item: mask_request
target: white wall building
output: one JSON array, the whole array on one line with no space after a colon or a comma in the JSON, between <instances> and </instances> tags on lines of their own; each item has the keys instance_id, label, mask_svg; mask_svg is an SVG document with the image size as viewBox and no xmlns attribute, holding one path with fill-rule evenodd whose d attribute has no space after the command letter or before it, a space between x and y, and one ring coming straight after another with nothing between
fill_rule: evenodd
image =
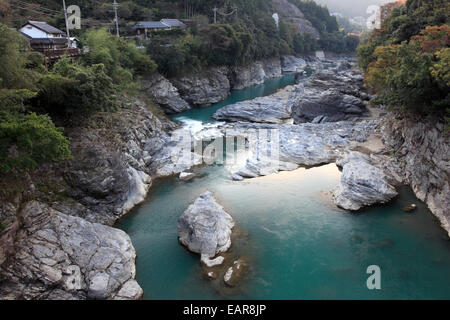
<instances>
[{"instance_id":1,"label":"white wall building","mask_svg":"<svg viewBox=\"0 0 450 320\"><path fill-rule=\"evenodd\" d=\"M50 25L45 22L37 21L29 21L20 28L20 32L24 35L31 41L35 44L39 43L51 43L54 47L59 49L64 40L61 39L66 39L67 35L66 33ZM78 40L72 36L70 39L70 48L74 49L78 48ZM48 40L55 40L50 42Z\"/></svg>"},{"instance_id":2,"label":"white wall building","mask_svg":"<svg viewBox=\"0 0 450 320\"><path fill-rule=\"evenodd\" d=\"M36 21L29 21L20 28L20 32L29 38L35 39L40 38L38 39L47 38L61 38L67 35L62 31L44 22Z\"/></svg>"}]
</instances>

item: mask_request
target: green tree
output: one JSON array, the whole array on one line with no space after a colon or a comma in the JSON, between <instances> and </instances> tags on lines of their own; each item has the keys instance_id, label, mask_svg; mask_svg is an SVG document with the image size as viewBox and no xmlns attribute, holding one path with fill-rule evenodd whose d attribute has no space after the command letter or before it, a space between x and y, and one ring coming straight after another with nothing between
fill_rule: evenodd
<instances>
[{"instance_id":1,"label":"green tree","mask_svg":"<svg viewBox=\"0 0 450 320\"><path fill-rule=\"evenodd\" d=\"M437 60L431 68L431 73L433 77L436 81L440 82L440 85L450 87L450 48L444 48L436 53Z\"/></svg>"},{"instance_id":2,"label":"green tree","mask_svg":"<svg viewBox=\"0 0 450 320\"><path fill-rule=\"evenodd\" d=\"M12 29L0 24L0 80L0 173L4 174L12 170L31 170L41 163L61 161L70 157L69 143L63 134L63 129L56 127L49 116L29 112L28 102L36 96L37 82L44 72L42 55L31 51L21 35Z\"/></svg>"},{"instance_id":3,"label":"green tree","mask_svg":"<svg viewBox=\"0 0 450 320\"><path fill-rule=\"evenodd\" d=\"M30 64L29 57L37 63L40 55L41 59L41 65L43 61L41 55L37 53L31 53L28 49L28 44L26 40L22 35L6 26L0 23L0 86L10 88L34 88L34 82L39 78L39 73L35 72L32 67L40 68L40 66Z\"/></svg>"},{"instance_id":4,"label":"green tree","mask_svg":"<svg viewBox=\"0 0 450 320\"><path fill-rule=\"evenodd\" d=\"M203 44L202 49L207 61L207 65L235 65L242 53L243 45L232 26L228 25L223 25L213 24L199 30L200 36L199 36Z\"/></svg>"},{"instance_id":5,"label":"green tree","mask_svg":"<svg viewBox=\"0 0 450 320\"><path fill-rule=\"evenodd\" d=\"M136 80L138 75L149 74L153 73L156 69L156 64L146 54L145 50L140 50L132 43L128 42L122 38L118 38L110 34L104 29L94 29L87 32L83 40L83 44L89 48L89 52L83 57L84 61L87 66L103 64L105 68L105 72L119 88L126 88L130 85L133 85L133 80Z\"/></svg>"},{"instance_id":6,"label":"green tree","mask_svg":"<svg viewBox=\"0 0 450 320\"><path fill-rule=\"evenodd\" d=\"M428 114L432 113L444 115L450 102L449 97L450 88L447 75L449 70L448 52L450 31L448 26L426 27L419 35L413 37L409 42L405 41L400 45L394 45L378 46L375 50L373 56L374 61L368 65L365 81L378 95L376 102L384 104L394 108L399 108L423 114Z\"/></svg>"},{"instance_id":7,"label":"green tree","mask_svg":"<svg viewBox=\"0 0 450 320\"><path fill-rule=\"evenodd\" d=\"M68 139L64 137L62 128L56 128L49 116L36 114L27 112L24 102L36 94L28 90L6 89L0 89L0 173L6 173L14 169L19 170L31 170L41 163L52 162L56 162L70 158L69 144Z\"/></svg>"},{"instance_id":8,"label":"green tree","mask_svg":"<svg viewBox=\"0 0 450 320\"><path fill-rule=\"evenodd\" d=\"M78 121L80 117L86 117L97 111L111 111L116 109L117 105L115 100L116 90L111 78L106 74L104 64L99 64L88 66L84 66L73 63L70 58L63 58L56 63L51 73L44 75L38 83L39 91L37 96L33 101L33 105L35 109L41 112L47 113L62 120L68 124L74 121Z\"/></svg>"}]
</instances>

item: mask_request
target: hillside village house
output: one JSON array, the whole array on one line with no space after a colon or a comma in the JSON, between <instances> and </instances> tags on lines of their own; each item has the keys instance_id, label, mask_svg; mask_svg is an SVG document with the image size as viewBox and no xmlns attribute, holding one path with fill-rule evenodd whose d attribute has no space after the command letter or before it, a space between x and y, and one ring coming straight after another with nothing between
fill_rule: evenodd
<instances>
[{"instance_id":1,"label":"hillside village house","mask_svg":"<svg viewBox=\"0 0 450 320\"><path fill-rule=\"evenodd\" d=\"M175 28L175 29L179 28L182 29L186 29L187 26L181 21L177 19L163 19L160 21L164 24L168 25L171 28L169 29Z\"/></svg>"},{"instance_id":2,"label":"hillside village house","mask_svg":"<svg viewBox=\"0 0 450 320\"><path fill-rule=\"evenodd\" d=\"M51 64L65 55L70 56L79 56L80 54L78 47L78 42L74 37L70 38L70 48L68 48L66 33L44 22L38 21L29 21L20 28L20 32L26 37L28 38L31 48L45 55Z\"/></svg>"},{"instance_id":3,"label":"hillside village house","mask_svg":"<svg viewBox=\"0 0 450 320\"><path fill-rule=\"evenodd\" d=\"M63 38L66 34L62 31L44 22L36 21L29 21L21 27L20 31L25 35L30 38L35 38L33 39L42 38Z\"/></svg>"},{"instance_id":4,"label":"hillside village house","mask_svg":"<svg viewBox=\"0 0 450 320\"><path fill-rule=\"evenodd\" d=\"M163 19L159 21L142 21L137 23L132 29L133 33L138 36L148 37L147 36L148 31L170 30L177 29L186 29L187 27L183 22L177 19Z\"/></svg>"}]
</instances>

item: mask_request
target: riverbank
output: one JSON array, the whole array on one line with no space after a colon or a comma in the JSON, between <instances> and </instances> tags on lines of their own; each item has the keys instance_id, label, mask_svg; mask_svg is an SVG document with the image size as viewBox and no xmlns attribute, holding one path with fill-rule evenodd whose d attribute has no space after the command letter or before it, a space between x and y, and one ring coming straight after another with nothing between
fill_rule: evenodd
<instances>
[{"instance_id":1,"label":"riverbank","mask_svg":"<svg viewBox=\"0 0 450 320\"><path fill-rule=\"evenodd\" d=\"M223 124L212 124L194 131L181 127L141 100L132 100L125 104L120 112L88 128L78 128L69 133L74 159L64 166L42 168L24 181L24 192L1 204L0 217L8 224L2 233L1 260L2 266L0 296L7 298L45 299L57 297L79 299L93 298L112 299L137 299L143 294L135 280L134 249L128 236L120 234L127 246L111 247L106 240L115 229L107 229L99 234L100 247L73 252L72 239L59 236L73 231L54 229L55 240L41 231L48 229L48 222L37 217L47 217L50 211L64 221L70 221L74 215L80 224L78 243L90 242L89 228L97 228L96 223L111 225L146 198L155 178L174 176L202 163L204 157L189 150L194 162L182 163L172 156L178 146L172 137L184 132L194 133L194 140L220 137L231 131L232 136L245 136L253 129L274 129L281 133L282 140L281 161L275 169L260 157L244 159L244 166L228 172L229 183L233 174L242 178L251 178L275 173L281 170L293 170L303 165L310 166L337 162L344 166L348 161L344 159L352 152L364 153L363 168L370 166L378 168L386 176L374 185L375 190L384 184L395 185L421 181L402 177L398 170L391 170L392 150L387 147L371 149L366 147L371 138L389 134L383 128L383 119L364 120L368 115L364 103L369 97L360 90L362 77L350 69L343 59L327 62L334 66L332 72L319 72L308 82L290 87L267 98L279 100L284 91L296 94L287 96L288 103L282 124L267 123L266 119L281 119L269 109L277 104L268 103L262 113L248 101L247 122L228 116L222 119L239 122ZM423 198L434 212L441 209L444 227L448 214L443 207L448 201L440 190L448 190L448 180L440 178L439 184L431 183L432 188L415 188L415 192L426 192ZM75 288L68 286L73 255L81 258L73 265L80 270L76 279L80 286ZM439 140L440 134L432 133L427 139L430 150L446 140ZM121 262L114 266L114 270L106 268L108 260L119 258ZM449 161L444 147L436 163ZM416 159L412 150L407 157L415 160L410 162L408 172L412 172ZM447 167L440 165L438 172L434 167L433 175L448 172ZM355 203L355 188L345 198ZM28 214L23 215L24 208L39 208ZM421 175L422 180L433 181L431 176ZM324 106L318 115L315 106ZM302 71L307 66L297 60ZM32 199L43 204L32 205ZM92 258L99 263L91 266ZM16 241L22 237L31 241ZM337 108L332 101L339 101ZM428 171L424 165L422 173ZM365 200L361 204L373 203ZM259 118L252 116L256 112ZM372 198L379 199L377 194Z\"/></svg>"},{"instance_id":2,"label":"riverbank","mask_svg":"<svg viewBox=\"0 0 450 320\"><path fill-rule=\"evenodd\" d=\"M155 187L153 195L130 216L118 225L129 233L142 255L138 262L138 279L146 292L145 298L154 299L188 298L205 299L235 298L248 299L322 299L327 298L342 299L355 298L405 299L430 297L430 291L417 289L432 286L433 297L447 297L446 284L449 280L444 269L435 266L434 257L439 255L441 264L447 265L448 249L446 245L448 239L423 204L408 190L398 185L406 185L385 169L391 161L389 148L383 142L384 124L392 116L384 111L364 107L354 102L370 99L354 85L362 80L356 73L340 70L338 78L323 71L302 87L311 90L310 99L315 97L313 83L326 92L328 87L334 86L338 91L326 94L335 95L342 105L338 108L329 107L321 109L323 114L313 116L313 123L284 124L296 107L303 112L313 110L314 103L321 105L321 100L304 104L305 94L298 97L286 93L296 92L295 86L289 87L269 96L222 106L215 113L228 123L209 124L206 129L186 130L198 141L228 137L248 137L251 130L277 130L280 134L281 157L285 164L271 163L269 167L262 156L267 136L250 148L252 152L241 160L243 167L228 166L198 167L189 171L198 177L188 183L174 178L164 180ZM235 245L233 255L251 261L249 275L238 290L225 290L220 276L215 280L200 278L201 272L197 257L188 255L174 240L177 236L174 227L180 215L197 196L209 189L249 234ZM371 260L389 269L388 290L378 295L370 295L361 285L365 280L358 276L366 271L362 267ZM325 163L331 164L306 170L311 173L309 181L297 176L293 185L287 185L295 171L281 177L278 170L301 170L299 166L317 166ZM349 247L343 246L333 255L325 249L341 241L348 234L352 235ZM405 291L405 271L418 284L413 291ZM421 208L412 215L405 214L402 208L415 202ZM315 189L314 183L327 176L332 182L326 187ZM335 188L335 204L350 210L358 210L356 216L336 208L330 191ZM368 227L363 233L353 232L354 225ZM315 260L325 252L334 259ZM426 235L431 242L412 243ZM419 260L428 268L416 268L414 262ZM186 124L192 119L179 115L178 119ZM170 268L157 262L169 258ZM417 247L424 248L423 255L417 256ZM341 112L355 107L359 107L357 112ZM343 175L338 172L334 162L343 169ZM285 113L279 113L282 103L289 103L282 108ZM144 270L157 270L157 276ZM306 194L305 188L316 193ZM375 204L389 202L382 207ZM434 269L430 278L429 268ZM311 232L319 236L311 238ZM391 226L399 227L394 231ZM406 271L409 265L412 271Z\"/></svg>"},{"instance_id":3,"label":"riverbank","mask_svg":"<svg viewBox=\"0 0 450 320\"><path fill-rule=\"evenodd\" d=\"M338 208L333 203L329 191L339 184L340 172L334 164L280 173L239 182L231 180L229 170L220 166L205 166L192 170L200 176L192 181L184 182L175 177L155 181L148 198L116 225L130 236L137 252L137 280L144 291L143 299L380 299L439 299L448 298L449 239L425 205L417 200L409 188L398 188L399 196L388 205L372 207L358 214L352 214ZM227 288L220 276L214 280L206 278L198 255L191 254L177 242L177 222L180 216L198 196L207 190L213 192L214 196L245 232L234 238L229 253L232 257L241 257L248 261L250 268L249 272L237 288ZM373 264L380 265L382 272L382 290L376 292L366 289L366 268ZM402 208L414 202L419 206L413 213L404 213Z\"/></svg>"},{"instance_id":4,"label":"riverbank","mask_svg":"<svg viewBox=\"0 0 450 320\"><path fill-rule=\"evenodd\" d=\"M73 156L71 161L58 165L46 165L23 177L10 176L8 180L3 180L0 209L1 232L0 237L0 296L5 299L139 299L143 292L135 280L135 251L128 236L113 228L107 227L95 230L98 243L93 242L91 229L96 229L98 224L110 226L145 199L152 184L152 179L160 176L154 173L158 168L157 155L164 154L166 145L170 143L171 133L180 126L171 121L145 96L141 99L124 97L120 111L113 113L99 113L82 127L72 128L67 131ZM68 223L75 218L78 224L77 229L58 229L58 224ZM116 246L120 237L126 245ZM52 215L58 216L61 221L51 220ZM111 266L113 260L117 262Z\"/></svg>"},{"instance_id":5,"label":"riverbank","mask_svg":"<svg viewBox=\"0 0 450 320\"><path fill-rule=\"evenodd\" d=\"M313 56L307 56L302 58L291 56L282 56L253 62L246 66L234 67L225 66L208 68L196 73L186 73L173 78L168 79L161 75L157 74L143 80L143 93L153 99L168 114L174 114L186 111L191 109L208 107L219 102L223 101L228 98L232 91L245 89L254 86L260 85L271 79L281 78L284 73L303 73L307 67L314 69L320 68L322 64L321 60Z\"/></svg>"}]
</instances>

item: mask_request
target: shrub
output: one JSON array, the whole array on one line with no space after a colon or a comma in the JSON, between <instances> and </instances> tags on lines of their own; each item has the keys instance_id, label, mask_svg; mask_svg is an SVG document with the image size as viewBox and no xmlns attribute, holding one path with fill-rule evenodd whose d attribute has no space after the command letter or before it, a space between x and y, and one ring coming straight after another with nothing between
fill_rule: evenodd
<instances>
[{"instance_id":1,"label":"shrub","mask_svg":"<svg viewBox=\"0 0 450 320\"><path fill-rule=\"evenodd\" d=\"M105 72L105 68L103 64L94 65L86 67L74 63L68 58L64 58L56 63L52 72L42 77L38 84L39 90L37 97L33 101L33 106L37 111L48 113L53 116L66 122L73 121L72 117L78 118L89 115L97 111L110 111L116 109L116 103L114 97L116 91L111 78ZM131 75L127 75L130 81Z\"/></svg>"},{"instance_id":2,"label":"shrub","mask_svg":"<svg viewBox=\"0 0 450 320\"><path fill-rule=\"evenodd\" d=\"M63 129L55 127L49 116L25 112L24 102L33 96L32 92L25 90L16 90L0 89L0 97L8 97L0 100L0 173L5 173L14 169L25 170L32 170L39 164L46 162L54 162L66 159L71 155L68 147L69 143L62 133Z\"/></svg>"},{"instance_id":3,"label":"shrub","mask_svg":"<svg viewBox=\"0 0 450 320\"><path fill-rule=\"evenodd\" d=\"M89 48L89 52L83 58L86 66L98 65L101 64L105 67L104 71L113 81L119 88L125 88L129 85L133 86L132 82L138 75L149 74L153 73L157 67L155 63L146 54L145 50L138 49L134 43L128 42L122 38L118 38L110 34L104 29L98 29L87 32L83 40L83 44Z\"/></svg>"},{"instance_id":4,"label":"shrub","mask_svg":"<svg viewBox=\"0 0 450 320\"><path fill-rule=\"evenodd\" d=\"M0 172L7 172L13 169L33 169L39 164L46 162L55 162L67 159L70 155L68 140L64 137L62 128L56 128L51 119L46 115L11 113L2 113L0 116Z\"/></svg>"}]
</instances>

